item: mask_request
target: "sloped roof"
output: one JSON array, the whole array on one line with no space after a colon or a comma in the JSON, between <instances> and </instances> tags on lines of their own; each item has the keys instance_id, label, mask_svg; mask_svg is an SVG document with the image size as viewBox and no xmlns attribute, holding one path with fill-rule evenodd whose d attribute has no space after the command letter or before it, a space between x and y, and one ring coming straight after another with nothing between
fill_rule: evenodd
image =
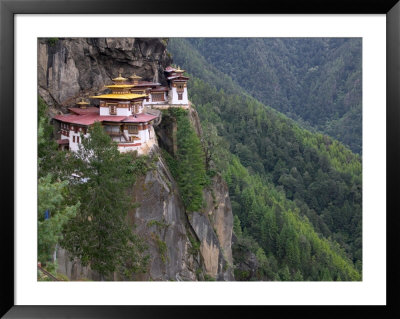
<instances>
[{"instance_id":1,"label":"sloped roof","mask_svg":"<svg viewBox=\"0 0 400 319\"><path fill-rule=\"evenodd\" d=\"M155 115L144 113L146 114L142 113L141 114L137 114L135 118L135 116L130 116L125 118L122 122L127 123L134 123L147 122L152 120L158 117L159 116Z\"/></svg>"},{"instance_id":2,"label":"sloped roof","mask_svg":"<svg viewBox=\"0 0 400 319\"><path fill-rule=\"evenodd\" d=\"M76 114L81 115L87 114L90 113L99 113L99 109L96 107L89 107L85 108L68 108L68 110Z\"/></svg>"}]
</instances>

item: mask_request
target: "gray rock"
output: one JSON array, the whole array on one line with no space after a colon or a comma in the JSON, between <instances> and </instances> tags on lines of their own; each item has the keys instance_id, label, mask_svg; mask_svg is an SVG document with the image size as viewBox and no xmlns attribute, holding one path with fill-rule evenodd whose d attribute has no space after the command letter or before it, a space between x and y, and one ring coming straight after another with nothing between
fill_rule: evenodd
<instances>
[{"instance_id":1,"label":"gray rock","mask_svg":"<svg viewBox=\"0 0 400 319\"><path fill-rule=\"evenodd\" d=\"M38 81L39 93L50 106L64 107L73 106L79 96L89 96L105 90L104 86L112 83L111 79L118 76L119 71L124 76L129 76L135 73L142 76L144 80L166 83L163 69L172 62L166 50L167 41L154 38L139 39L132 38L61 38L52 42L47 39L38 39Z\"/></svg>"}]
</instances>

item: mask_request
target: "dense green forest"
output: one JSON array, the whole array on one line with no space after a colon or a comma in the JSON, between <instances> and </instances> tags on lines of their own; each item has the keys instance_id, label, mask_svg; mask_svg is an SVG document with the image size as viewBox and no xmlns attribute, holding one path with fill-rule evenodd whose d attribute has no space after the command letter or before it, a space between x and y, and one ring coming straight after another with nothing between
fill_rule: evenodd
<instances>
[{"instance_id":1,"label":"dense green forest","mask_svg":"<svg viewBox=\"0 0 400 319\"><path fill-rule=\"evenodd\" d=\"M306 128L327 134L347 145L355 152L362 153L362 74L361 70L362 60L361 52L362 40L358 38L184 38L170 38L168 49L173 55L175 63L183 66L193 75L230 93L246 92L264 104L268 105L292 118Z\"/></svg>"},{"instance_id":2,"label":"dense green forest","mask_svg":"<svg viewBox=\"0 0 400 319\"><path fill-rule=\"evenodd\" d=\"M208 171L220 171L228 184L235 221L234 231L238 242L232 247L236 267L235 276L236 280L360 280L362 271L362 230L361 226L362 196L362 172L361 157L336 140L324 134L311 132L300 127L297 123L259 101L240 87L239 83L210 63L185 39L170 39L175 62L187 70L193 70L189 83L189 96L200 116L203 128L207 167ZM240 271L240 264L251 252L257 257L258 269L256 274ZM335 122L352 122L346 114Z\"/></svg>"},{"instance_id":3,"label":"dense green forest","mask_svg":"<svg viewBox=\"0 0 400 319\"><path fill-rule=\"evenodd\" d=\"M209 169L222 172L228 184L234 213L238 218L245 237L253 240L272 263L277 265L269 273L281 273L288 265L291 281L301 277L307 280L323 280L329 278L347 280L361 277L354 267L361 271L362 250L361 241L361 163L359 155L354 154L340 143L324 135L311 133L300 128L291 120L251 98L240 95L228 94L196 78L192 78L189 90L191 100L195 105L202 122L206 146L210 149ZM315 253L323 245L332 255L329 260L322 261ZM332 260L338 258L351 270L352 275L332 266ZM299 257L296 252L306 252L305 246L312 247L310 255ZM296 251L295 262L289 263L287 259L292 249ZM336 270L326 269L321 265L330 265ZM319 244L313 244L310 238L318 240ZM292 234L287 236L287 226ZM277 279L269 274L268 279Z\"/></svg>"}]
</instances>

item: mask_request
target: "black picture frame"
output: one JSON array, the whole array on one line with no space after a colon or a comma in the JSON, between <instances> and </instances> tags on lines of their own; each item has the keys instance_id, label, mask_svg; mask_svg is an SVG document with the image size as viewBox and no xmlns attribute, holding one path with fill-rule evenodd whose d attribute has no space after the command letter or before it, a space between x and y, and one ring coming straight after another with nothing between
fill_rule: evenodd
<instances>
[{"instance_id":1,"label":"black picture frame","mask_svg":"<svg viewBox=\"0 0 400 319\"><path fill-rule=\"evenodd\" d=\"M254 0L238 3L231 2L170 0L166 6L163 0L148 1L144 0L129 1L121 0L47 0L0 0L0 120L1 180L3 187L1 195L1 256L1 305L0 314L6 318L162 318L169 317L178 318L185 317L196 318L215 317L222 318L235 316L244 317L262 316L279 317L293 316L300 317L332 316L342 318L370 315L375 318L389 318L400 317L397 291L399 282L395 263L396 251L399 238L397 229L399 225L396 214L399 210L396 185L399 178L398 169L399 158L400 80L400 30L400 4L398 0L329 0L265 1L262 5ZM305 13L318 14L386 14L387 24L386 34L387 46L387 103L386 107L387 185L387 306L381 306L154 306L16 306L14 302L14 185L14 120L14 30L14 14L40 14L131 14L225 14L233 13L258 14L301 14Z\"/></svg>"}]
</instances>

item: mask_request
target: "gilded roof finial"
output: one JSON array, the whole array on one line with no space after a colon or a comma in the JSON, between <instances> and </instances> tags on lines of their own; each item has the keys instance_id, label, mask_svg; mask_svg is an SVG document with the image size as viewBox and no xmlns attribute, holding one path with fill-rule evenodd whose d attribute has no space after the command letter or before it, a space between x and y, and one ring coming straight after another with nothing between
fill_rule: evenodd
<instances>
[{"instance_id":1,"label":"gilded roof finial","mask_svg":"<svg viewBox=\"0 0 400 319\"><path fill-rule=\"evenodd\" d=\"M127 80L127 78L122 77L122 75L120 72L119 75L117 78L111 79L114 81L118 82L122 82Z\"/></svg>"},{"instance_id":2,"label":"gilded roof finial","mask_svg":"<svg viewBox=\"0 0 400 319\"><path fill-rule=\"evenodd\" d=\"M80 98L81 100L75 104L79 105L81 108L85 108L87 104L88 106L89 104L89 103L85 101L83 97Z\"/></svg>"},{"instance_id":3,"label":"gilded roof finial","mask_svg":"<svg viewBox=\"0 0 400 319\"><path fill-rule=\"evenodd\" d=\"M135 73L128 78L133 79L135 79L133 80L140 79L143 77L136 75L136 73Z\"/></svg>"}]
</instances>

